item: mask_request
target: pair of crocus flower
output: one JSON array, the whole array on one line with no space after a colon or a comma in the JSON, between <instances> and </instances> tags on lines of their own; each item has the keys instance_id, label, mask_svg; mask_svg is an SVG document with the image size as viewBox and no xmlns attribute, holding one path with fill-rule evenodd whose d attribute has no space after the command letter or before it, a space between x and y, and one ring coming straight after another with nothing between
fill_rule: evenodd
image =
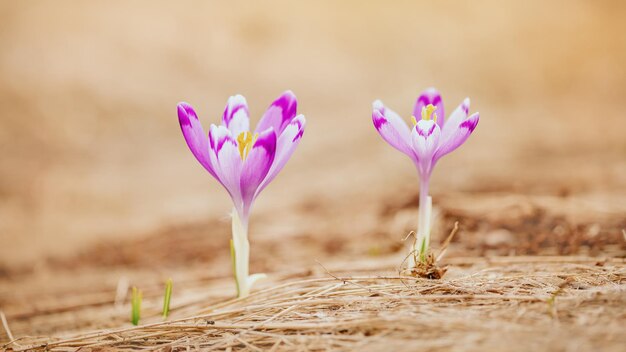
<instances>
[{"instance_id":1,"label":"pair of crocus flower","mask_svg":"<svg viewBox=\"0 0 626 352\"><path fill-rule=\"evenodd\" d=\"M259 193L273 180L289 159L303 135L306 117L297 114L297 101L293 92L287 91L271 104L260 120L255 130L251 133L247 103L243 95L229 97L220 126L212 124L207 137L193 108L187 103L178 104L178 117L183 134L192 153L204 168L225 187L233 200L231 253L238 296L243 297L248 295L254 282L265 275L261 274L249 275L249 257L248 222L251 208ZM411 129L398 115L386 107L379 101L374 101L372 119L378 132L392 146L410 157L420 174L420 196L419 225L410 266L415 266L417 260L424 260L429 244L432 201L428 193L429 179L435 164L441 157L459 147L470 135L478 123L478 113L468 116L469 99L465 99L444 123L444 107L439 93L434 89L427 89L417 100L414 110L413 125Z\"/></svg>"}]
</instances>

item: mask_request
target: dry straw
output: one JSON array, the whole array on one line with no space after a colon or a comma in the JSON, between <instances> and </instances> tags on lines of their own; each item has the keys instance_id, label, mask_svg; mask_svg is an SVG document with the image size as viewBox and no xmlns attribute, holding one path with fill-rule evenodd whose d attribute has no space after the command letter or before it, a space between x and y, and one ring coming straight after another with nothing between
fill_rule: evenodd
<instances>
[{"instance_id":1,"label":"dry straw","mask_svg":"<svg viewBox=\"0 0 626 352\"><path fill-rule=\"evenodd\" d=\"M448 262L455 264L443 280L432 280L398 275L382 261L379 266L350 270L355 276L336 270L351 264L335 265L328 271L324 268L298 280L284 278L278 273L271 275L277 279L246 298L222 300L201 298L190 302L183 289L177 290L178 301L186 302L183 307L172 306L171 321L161 322L159 302L152 302L154 312L145 317L145 325L89 332L77 331L60 338L22 336L5 343L3 347L13 351L93 351L110 349L133 351L201 351L240 350L252 351L335 350L442 350L462 347L467 350L494 350L505 348L515 350L515 346L527 346L531 340L538 350L548 350L577 344L583 348L619 349L626 341L622 332L626 302L626 263L624 259L608 259L599 262L596 257L499 257L487 260L476 258L450 258ZM103 308L85 307L68 313L75 319L90 319L97 325L107 326L116 314L112 304ZM2 315L4 329L10 334L8 323Z\"/></svg>"}]
</instances>

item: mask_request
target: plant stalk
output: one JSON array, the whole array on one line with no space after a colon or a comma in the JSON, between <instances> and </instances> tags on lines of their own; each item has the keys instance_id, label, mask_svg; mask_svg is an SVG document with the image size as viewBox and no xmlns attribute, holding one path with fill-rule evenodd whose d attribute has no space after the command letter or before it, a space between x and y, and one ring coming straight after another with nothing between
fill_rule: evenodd
<instances>
[{"instance_id":1,"label":"plant stalk","mask_svg":"<svg viewBox=\"0 0 626 352\"><path fill-rule=\"evenodd\" d=\"M409 268L414 268L418 262L425 263L429 249L432 214L432 197L429 196L429 178L422 178L420 181L420 189L418 217L418 227L416 236L412 248L413 255L410 256L409 263Z\"/></svg>"},{"instance_id":2,"label":"plant stalk","mask_svg":"<svg viewBox=\"0 0 626 352\"><path fill-rule=\"evenodd\" d=\"M248 228L247 219L241 220L239 214L236 209L233 209L232 216L232 229L231 252L234 273L237 290L237 295L240 299L249 295L252 286L257 280L265 277L265 274L257 274L249 275L249 253Z\"/></svg>"}]
</instances>

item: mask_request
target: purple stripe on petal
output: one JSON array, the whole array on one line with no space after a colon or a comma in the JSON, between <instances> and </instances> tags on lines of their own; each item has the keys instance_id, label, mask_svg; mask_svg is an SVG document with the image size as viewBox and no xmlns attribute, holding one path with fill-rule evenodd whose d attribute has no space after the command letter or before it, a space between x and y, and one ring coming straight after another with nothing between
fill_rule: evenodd
<instances>
[{"instance_id":1,"label":"purple stripe on petal","mask_svg":"<svg viewBox=\"0 0 626 352\"><path fill-rule=\"evenodd\" d=\"M376 129L384 140L393 147L407 155L413 160L415 160L415 155L410 145L411 142L410 131L406 123L394 112L390 109L386 108L381 101L378 100L373 103L372 121Z\"/></svg>"},{"instance_id":2,"label":"purple stripe on petal","mask_svg":"<svg viewBox=\"0 0 626 352\"><path fill-rule=\"evenodd\" d=\"M433 125L430 129L428 133L428 136L431 136L432 135L434 131L437 126L435 125Z\"/></svg>"},{"instance_id":3,"label":"purple stripe on petal","mask_svg":"<svg viewBox=\"0 0 626 352\"><path fill-rule=\"evenodd\" d=\"M297 107L297 99L294 93L290 90L286 91L269 106L257 126L256 131L263 131L271 127L279 136L283 131L296 115Z\"/></svg>"},{"instance_id":4,"label":"purple stripe on petal","mask_svg":"<svg viewBox=\"0 0 626 352\"><path fill-rule=\"evenodd\" d=\"M217 155L223 147L224 143L228 142L236 145L237 147L237 143L231 132L224 126L217 126L212 123L209 134L210 147Z\"/></svg>"},{"instance_id":5,"label":"purple stripe on petal","mask_svg":"<svg viewBox=\"0 0 626 352\"><path fill-rule=\"evenodd\" d=\"M218 144L215 151L219 156L220 151L223 149L225 144L228 143L237 147L238 147L238 143L237 142L232 135L227 135L226 137L218 141Z\"/></svg>"},{"instance_id":6,"label":"purple stripe on petal","mask_svg":"<svg viewBox=\"0 0 626 352\"><path fill-rule=\"evenodd\" d=\"M303 125L298 123L297 125L296 123L298 129L298 133L296 134L292 140L292 143L294 143L298 140L302 138L304 133L304 127Z\"/></svg>"},{"instance_id":7,"label":"purple stripe on petal","mask_svg":"<svg viewBox=\"0 0 626 352\"><path fill-rule=\"evenodd\" d=\"M208 136L209 144L210 149L213 150L215 149L216 139L215 134L214 136L213 129L217 127L213 124L211 124L209 130Z\"/></svg>"},{"instance_id":8,"label":"purple stripe on petal","mask_svg":"<svg viewBox=\"0 0 626 352\"><path fill-rule=\"evenodd\" d=\"M465 128L469 130L470 133L473 132L477 125L479 120L479 114L477 113L471 116L476 118L469 118L461 123L460 126L461 128Z\"/></svg>"},{"instance_id":9,"label":"purple stripe on petal","mask_svg":"<svg viewBox=\"0 0 626 352\"><path fill-rule=\"evenodd\" d=\"M244 112L248 113L247 106L245 105L236 105L233 110L229 118L232 119L232 116L239 112L240 110L244 110Z\"/></svg>"},{"instance_id":10,"label":"purple stripe on petal","mask_svg":"<svg viewBox=\"0 0 626 352\"><path fill-rule=\"evenodd\" d=\"M272 129L268 129L260 133L259 136L254 144L252 149L256 149L260 148L264 149L271 158L272 160L276 149L276 139L277 139L275 131Z\"/></svg>"},{"instance_id":11,"label":"purple stripe on petal","mask_svg":"<svg viewBox=\"0 0 626 352\"><path fill-rule=\"evenodd\" d=\"M437 126L437 124L431 121L428 121L420 120L416 126L416 130L419 135L426 138L430 137L432 135L434 131Z\"/></svg>"},{"instance_id":12,"label":"purple stripe on petal","mask_svg":"<svg viewBox=\"0 0 626 352\"><path fill-rule=\"evenodd\" d=\"M190 119L198 120L197 116L192 106L187 103L183 102L182 102L177 105L177 110L179 118L180 125L185 127L190 126L188 127L193 127L191 122Z\"/></svg>"},{"instance_id":13,"label":"purple stripe on petal","mask_svg":"<svg viewBox=\"0 0 626 352\"><path fill-rule=\"evenodd\" d=\"M249 131L249 114L246 99L241 95L230 96L223 113L223 125L229 129L234 136L236 136L245 131Z\"/></svg>"},{"instance_id":14,"label":"purple stripe on petal","mask_svg":"<svg viewBox=\"0 0 626 352\"><path fill-rule=\"evenodd\" d=\"M470 100L469 98L465 98L461 106L467 117L467 114L469 114Z\"/></svg>"},{"instance_id":15,"label":"purple stripe on petal","mask_svg":"<svg viewBox=\"0 0 626 352\"><path fill-rule=\"evenodd\" d=\"M303 115L299 115L299 116L293 119L288 126L284 129L282 133L284 133L285 129L290 126L293 125L298 131L298 133L293 137L292 142L293 142L297 139L302 138L304 131L304 126L305 120Z\"/></svg>"},{"instance_id":16,"label":"purple stripe on petal","mask_svg":"<svg viewBox=\"0 0 626 352\"><path fill-rule=\"evenodd\" d=\"M440 95L437 93L433 98L431 104L435 105L436 106L442 103L442 99Z\"/></svg>"},{"instance_id":17,"label":"purple stripe on petal","mask_svg":"<svg viewBox=\"0 0 626 352\"><path fill-rule=\"evenodd\" d=\"M283 93L272 105L281 107L282 113L282 123L281 127L283 130L290 121L296 116L297 108L297 99L295 95L292 91L288 90Z\"/></svg>"},{"instance_id":18,"label":"purple stripe on petal","mask_svg":"<svg viewBox=\"0 0 626 352\"><path fill-rule=\"evenodd\" d=\"M372 115L373 123L376 129L379 130L381 129L383 125L388 123L388 122L383 116L380 111L375 110Z\"/></svg>"}]
</instances>

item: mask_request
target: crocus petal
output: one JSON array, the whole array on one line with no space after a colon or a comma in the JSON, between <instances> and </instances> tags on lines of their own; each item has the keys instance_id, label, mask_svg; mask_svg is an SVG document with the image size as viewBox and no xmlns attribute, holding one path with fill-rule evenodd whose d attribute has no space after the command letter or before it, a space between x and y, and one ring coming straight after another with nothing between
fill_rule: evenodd
<instances>
[{"instance_id":1,"label":"crocus petal","mask_svg":"<svg viewBox=\"0 0 626 352\"><path fill-rule=\"evenodd\" d=\"M467 119L468 114L470 105L470 98L465 98L463 102L453 111L446 122L443 126L442 131L442 140L445 141L449 139L453 134L461 123L462 122Z\"/></svg>"},{"instance_id":2,"label":"crocus petal","mask_svg":"<svg viewBox=\"0 0 626 352\"><path fill-rule=\"evenodd\" d=\"M245 214L253 202L257 189L261 183L266 177L274 160L275 156L277 140L276 134L271 127L265 131L260 133L258 138L249 153L243 164L240 183L245 212Z\"/></svg>"},{"instance_id":3,"label":"crocus petal","mask_svg":"<svg viewBox=\"0 0 626 352\"><path fill-rule=\"evenodd\" d=\"M306 121L304 115L297 115L285 129L282 134L278 137L277 142L275 157L270 169L262 182L258 188L255 197L275 178L285 165L295 150L303 135Z\"/></svg>"},{"instance_id":4,"label":"crocus petal","mask_svg":"<svg viewBox=\"0 0 626 352\"><path fill-rule=\"evenodd\" d=\"M390 109L386 108L380 100L376 100L373 104L373 110L372 119L375 127L383 139L393 147L407 155L415 161L417 160L416 156L411 147L411 140L409 127L407 125L397 114Z\"/></svg>"},{"instance_id":5,"label":"crocus petal","mask_svg":"<svg viewBox=\"0 0 626 352\"><path fill-rule=\"evenodd\" d=\"M249 114L246 99L241 95L230 96L229 98L223 114L223 125L229 129L235 138L242 132L249 131Z\"/></svg>"},{"instance_id":6,"label":"crocus petal","mask_svg":"<svg viewBox=\"0 0 626 352\"><path fill-rule=\"evenodd\" d=\"M213 177L217 178L216 174L210 160L209 153L209 146L208 139L194 110L189 104L182 102L177 105L179 121L181 129L187 144L192 153L200 163Z\"/></svg>"},{"instance_id":7,"label":"crocus petal","mask_svg":"<svg viewBox=\"0 0 626 352\"><path fill-rule=\"evenodd\" d=\"M440 127L432 120L420 120L411 133L412 139L412 145L416 155L418 156L418 163L416 164L422 177L427 177L430 173L434 165L433 156L438 147L440 135Z\"/></svg>"},{"instance_id":8,"label":"crocus petal","mask_svg":"<svg viewBox=\"0 0 626 352\"><path fill-rule=\"evenodd\" d=\"M434 88L429 88L422 92L418 98L416 102L414 108L413 115L418 121L421 117L422 108L430 104L431 104L437 108L435 112L437 115L437 123L441 129L443 125L444 127L445 114L443 102L440 93Z\"/></svg>"},{"instance_id":9,"label":"crocus petal","mask_svg":"<svg viewBox=\"0 0 626 352\"><path fill-rule=\"evenodd\" d=\"M297 107L297 99L293 92L289 91L286 91L270 105L259 122L256 129L257 132L266 130L269 128L273 128L277 135L280 135L293 119L296 115Z\"/></svg>"},{"instance_id":10,"label":"crocus petal","mask_svg":"<svg viewBox=\"0 0 626 352\"><path fill-rule=\"evenodd\" d=\"M464 143L474 130L479 122L479 113L475 113L465 120L460 122L447 139L441 141L440 145L433 158L435 161L454 150Z\"/></svg>"},{"instance_id":11,"label":"crocus petal","mask_svg":"<svg viewBox=\"0 0 626 352\"><path fill-rule=\"evenodd\" d=\"M229 193L235 205L238 209L242 209L243 204L241 195L240 182L242 162L237 143L232 135L231 131L224 126L219 126L211 125L209 136L211 151L210 156L219 180Z\"/></svg>"}]
</instances>

